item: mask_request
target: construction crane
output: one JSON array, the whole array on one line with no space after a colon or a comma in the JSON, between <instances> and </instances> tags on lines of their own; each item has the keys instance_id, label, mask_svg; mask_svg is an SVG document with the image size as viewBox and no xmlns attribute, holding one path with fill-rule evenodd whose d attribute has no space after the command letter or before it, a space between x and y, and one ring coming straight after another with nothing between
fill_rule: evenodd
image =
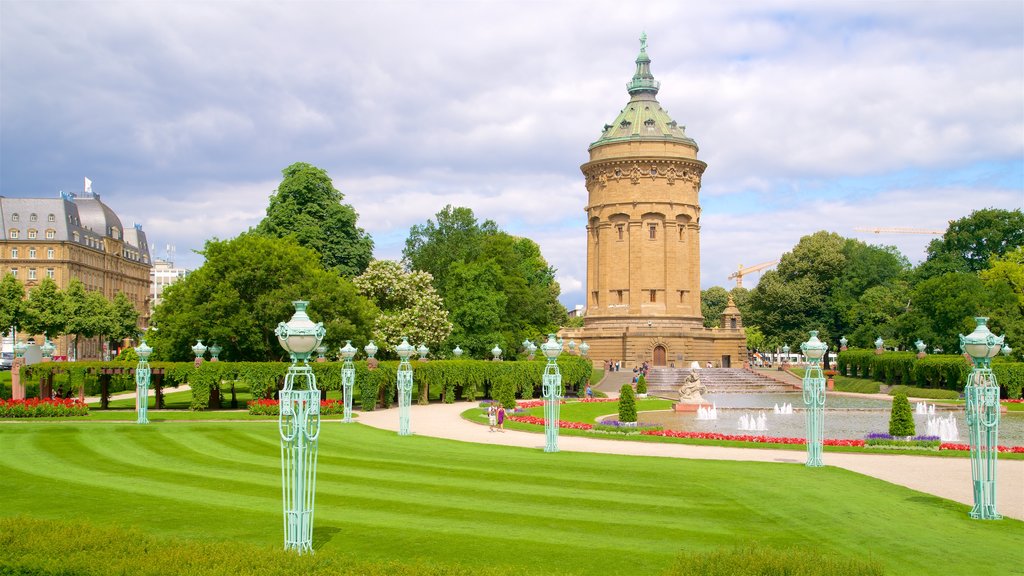
<instances>
[{"instance_id":1,"label":"construction crane","mask_svg":"<svg viewBox=\"0 0 1024 576\"><path fill-rule=\"evenodd\" d=\"M742 287L742 280L744 275L761 270L773 266L779 262L778 260L771 261L744 268L741 263L737 271L728 276L728 279L736 279L737 287Z\"/></svg>"},{"instance_id":2,"label":"construction crane","mask_svg":"<svg viewBox=\"0 0 1024 576\"><path fill-rule=\"evenodd\" d=\"M935 230L914 228L902 227L876 227L872 228L866 227L858 227L853 230L864 232L870 232L876 234L913 234L936 235L942 235L946 232L943 230Z\"/></svg>"}]
</instances>

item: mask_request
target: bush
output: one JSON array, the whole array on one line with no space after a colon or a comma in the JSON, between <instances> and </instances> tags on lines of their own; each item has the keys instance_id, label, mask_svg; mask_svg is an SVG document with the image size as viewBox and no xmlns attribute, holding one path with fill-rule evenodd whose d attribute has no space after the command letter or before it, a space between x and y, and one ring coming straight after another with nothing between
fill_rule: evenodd
<instances>
[{"instance_id":1,"label":"bush","mask_svg":"<svg viewBox=\"0 0 1024 576\"><path fill-rule=\"evenodd\" d=\"M921 359L916 360L912 371L914 380L918 386L962 391L966 381L966 377L971 368L969 363L962 355L929 355Z\"/></svg>"},{"instance_id":2,"label":"bush","mask_svg":"<svg viewBox=\"0 0 1024 576\"><path fill-rule=\"evenodd\" d=\"M29 398L24 400L0 400L0 418L62 417L79 416L87 416L89 411L88 406L76 399L47 399Z\"/></svg>"},{"instance_id":3,"label":"bush","mask_svg":"<svg viewBox=\"0 0 1024 576\"><path fill-rule=\"evenodd\" d=\"M872 354L868 364L872 377L887 384L910 384L912 380L912 373L917 354L910 352L888 352L878 355Z\"/></svg>"},{"instance_id":4,"label":"bush","mask_svg":"<svg viewBox=\"0 0 1024 576\"><path fill-rule=\"evenodd\" d=\"M876 356L872 350L853 349L849 349L839 353L837 360L837 366L839 370L844 376L848 376L866 378L870 378L870 368L871 362Z\"/></svg>"},{"instance_id":5,"label":"bush","mask_svg":"<svg viewBox=\"0 0 1024 576\"><path fill-rule=\"evenodd\" d=\"M847 576L882 576L884 572L881 564L873 559L851 558L823 553L812 547L781 549L753 545L739 549L719 549L708 552L693 552L680 554L671 568L665 572L665 576L754 576L777 575L808 576L830 576L839 574Z\"/></svg>"},{"instance_id":6,"label":"bush","mask_svg":"<svg viewBox=\"0 0 1024 576\"><path fill-rule=\"evenodd\" d=\"M645 376L641 373L638 378L636 389L636 394L647 394L647 387L646 380Z\"/></svg>"},{"instance_id":7,"label":"bush","mask_svg":"<svg viewBox=\"0 0 1024 576\"><path fill-rule=\"evenodd\" d=\"M618 403L618 413L620 422L637 422L636 404L634 390L630 384L624 384L620 390L620 397Z\"/></svg>"},{"instance_id":8,"label":"bush","mask_svg":"<svg viewBox=\"0 0 1024 576\"><path fill-rule=\"evenodd\" d=\"M959 398L959 393L955 391L950 390L927 388L923 388L899 385L892 388L888 394L894 396L900 392L909 397L922 398L941 400L954 400Z\"/></svg>"},{"instance_id":9,"label":"bush","mask_svg":"<svg viewBox=\"0 0 1024 576\"><path fill-rule=\"evenodd\" d=\"M889 434L896 437L907 437L915 435L915 424L913 418L913 413L908 399L905 393L900 392L895 395L893 400L889 426Z\"/></svg>"},{"instance_id":10,"label":"bush","mask_svg":"<svg viewBox=\"0 0 1024 576\"><path fill-rule=\"evenodd\" d=\"M280 412L279 401L270 399L259 399L247 402L248 413L251 415L270 415L277 416ZM320 415L327 415L344 414L344 404L342 401L330 399L320 401Z\"/></svg>"},{"instance_id":11,"label":"bush","mask_svg":"<svg viewBox=\"0 0 1024 576\"><path fill-rule=\"evenodd\" d=\"M1022 389L1024 389L1024 363L1018 362L993 362L992 369L1000 387L1005 393L1005 397L1009 399L1017 399L1022 397Z\"/></svg>"}]
</instances>

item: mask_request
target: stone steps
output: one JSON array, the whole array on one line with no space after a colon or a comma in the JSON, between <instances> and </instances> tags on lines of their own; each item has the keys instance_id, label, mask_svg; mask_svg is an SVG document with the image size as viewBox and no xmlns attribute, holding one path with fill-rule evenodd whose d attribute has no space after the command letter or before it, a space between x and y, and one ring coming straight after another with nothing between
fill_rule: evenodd
<instances>
[{"instance_id":1,"label":"stone steps","mask_svg":"<svg viewBox=\"0 0 1024 576\"><path fill-rule=\"evenodd\" d=\"M702 383L707 387L709 393L723 392L727 393L792 391L793 387L763 375L739 368L710 368L697 371ZM692 371L687 368L666 368L661 367L650 369L647 379L648 392L654 395L674 395Z\"/></svg>"}]
</instances>

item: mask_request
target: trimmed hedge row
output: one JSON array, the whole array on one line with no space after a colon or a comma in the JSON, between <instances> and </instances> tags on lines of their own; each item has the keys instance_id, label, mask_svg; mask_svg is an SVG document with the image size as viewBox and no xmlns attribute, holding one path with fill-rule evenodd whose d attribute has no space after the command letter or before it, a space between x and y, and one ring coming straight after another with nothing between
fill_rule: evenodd
<instances>
[{"instance_id":1,"label":"trimmed hedge row","mask_svg":"<svg viewBox=\"0 0 1024 576\"><path fill-rule=\"evenodd\" d=\"M426 403L428 389L440 390L445 402L454 402L457 397L469 400L485 395L499 400L508 408L514 407L516 398L532 398L541 383L545 365L545 360L499 362L468 360L435 360L427 362L412 361L414 382L419 390L419 403ZM242 381L248 384L253 398L271 398L283 380L289 364L282 362L222 362L204 362L197 367L192 362L151 362L151 369L162 369L164 386L176 386L187 383L192 389L191 410L202 410L208 407L211 389L222 388L222 383ZM379 401L386 408L396 401L398 361L381 361L375 370L369 370L366 360L354 363L362 410L373 410ZM136 366L131 362L50 362L21 367L21 374L24 381L38 380L56 372L66 372L70 383L84 382L87 374L112 369L131 374ZM564 388L581 390L592 374L592 362L579 356L564 355L557 360ZM341 362L312 362L311 366L321 390L341 390Z\"/></svg>"},{"instance_id":2,"label":"trimmed hedge row","mask_svg":"<svg viewBox=\"0 0 1024 576\"><path fill-rule=\"evenodd\" d=\"M970 362L961 355L928 355L918 360L914 352L888 352L878 355L872 350L853 349L838 353L837 367L842 375L871 379L889 384L948 389L962 392L971 368ZM1024 388L1024 363L1012 362L996 357L992 364L992 369L1005 398L1019 398Z\"/></svg>"}]
</instances>

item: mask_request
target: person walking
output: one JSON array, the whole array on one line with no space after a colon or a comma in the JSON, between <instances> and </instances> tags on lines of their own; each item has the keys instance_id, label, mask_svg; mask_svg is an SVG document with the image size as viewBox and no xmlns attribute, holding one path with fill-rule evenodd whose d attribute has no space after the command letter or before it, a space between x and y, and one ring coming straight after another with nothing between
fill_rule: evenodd
<instances>
[{"instance_id":1,"label":"person walking","mask_svg":"<svg viewBox=\"0 0 1024 576\"><path fill-rule=\"evenodd\" d=\"M589 381L586 384L585 390L585 394L588 399L593 399L593 390Z\"/></svg>"},{"instance_id":2,"label":"person walking","mask_svg":"<svg viewBox=\"0 0 1024 576\"><path fill-rule=\"evenodd\" d=\"M489 432L494 432L496 423L497 416L497 412L493 402L488 405L487 413L488 417L489 428Z\"/></svg>"},{"instance_id":3,"label":"person walking","mask_svg":"<svg viewBox=\"0 0 1024 576\"><path fill-rule=\"evenodd\" d=\"M498 430L500 432L504 432L504 422L506 414L505 408L503 404L499 404L497 412L497 416Z\"/></svg>"}]
</instances>

